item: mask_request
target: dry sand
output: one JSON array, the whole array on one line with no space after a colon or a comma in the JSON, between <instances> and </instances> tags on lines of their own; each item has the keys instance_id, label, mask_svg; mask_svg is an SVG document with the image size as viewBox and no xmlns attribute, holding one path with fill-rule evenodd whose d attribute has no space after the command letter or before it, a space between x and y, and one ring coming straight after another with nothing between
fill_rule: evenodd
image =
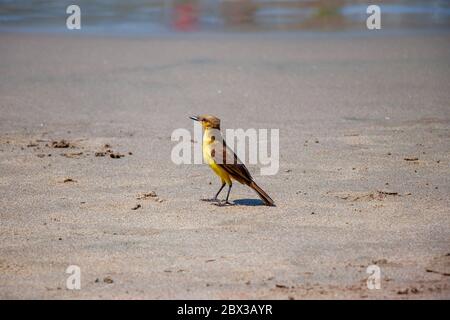
<instances>
[{"instance_id":1,"label":"dry sand","mask_svg":"<svg viewBox=\"0 0 450 320\"><path fill-rule=\"evenodd\" d=\"M0 34L0 298L78 299L83 298L235 298L370 298L450 298L450 175L450 36L302 37L199 36L190 38L144 39L104 39L56 36ZM171 133L176 128L193 128L188 116L203 113L218 115L224 128L280 128L281 147L280 172L274 176L260 176L256 166L249 167L258 182L276 200L277 208L261 206L253 191L237 184L230 197L239 205L221 208L198 200L214 195L220 184L205 165L175 165L170 161ZM366 289L366 267L374 263L382 268L381 290ZM67 266L80 265L82 290L66 290ZM95 155L108 149L125 156L117 159ZM139 194L154 191L162 203L153 198L137 200ZM52 141L68 140L69 148L55 148Z\"/></svg>"}]
</instances>

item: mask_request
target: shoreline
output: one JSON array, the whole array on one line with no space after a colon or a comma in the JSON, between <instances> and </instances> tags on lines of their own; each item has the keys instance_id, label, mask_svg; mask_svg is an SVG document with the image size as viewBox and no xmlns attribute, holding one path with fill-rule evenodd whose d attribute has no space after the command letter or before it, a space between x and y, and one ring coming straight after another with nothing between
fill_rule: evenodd
<instances>
[{"instance_id":1,"label":"shoreline","mask_svg":"<svg viewBox=\"0 0 450 320\"><path fill-rule=\"evenodd\" d=\"M98 31L94 28L85 27L80 30L68 30L64 28L57 30L53 27L49 28L40 28L36 29L32 27L21 28L17 27L11 28L0 28L0 34L7 35L29 35L39 37L47 37L49 36L83 38L114 39L148 40L155 39L181 40L184 39L203 39L214 40L215 38L234 39L246 38L257 39L271 39L278 38L282 40L289 39L294 39L307 40L332 38L337 39L360 38L377 38L439 36L450 36L450 29L432 27L424 29L404 28L383 29L379 30L356 29L301 31L190 31L170 31L172 30L149 32L125 32L120 32L116 33L109 31L104 32Z\"/></svg>"}]
</instances>

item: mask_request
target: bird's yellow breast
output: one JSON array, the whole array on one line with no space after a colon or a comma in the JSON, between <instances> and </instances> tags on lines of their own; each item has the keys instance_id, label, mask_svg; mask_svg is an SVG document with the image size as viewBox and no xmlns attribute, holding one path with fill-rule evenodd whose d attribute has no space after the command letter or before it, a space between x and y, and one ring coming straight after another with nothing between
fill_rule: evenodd
<instances>
[{"instance_id":1,"label":"bird's yellow breast","mask_svg":"<svg viewBox=\"0 0 450 320\"><path fill-rule=\"evenodd\" d=\"M230 175L221 167L217 164L213 156L213 153L216 147L223 147L218 145L219 143L212 137L208 129L206 129L203 138L203 144L202 142L203 150L203 156L205 163L207 163L216 174L221 178L223 182L225 182L230 185L231 181Z\"/></svg>"}]
</instances>

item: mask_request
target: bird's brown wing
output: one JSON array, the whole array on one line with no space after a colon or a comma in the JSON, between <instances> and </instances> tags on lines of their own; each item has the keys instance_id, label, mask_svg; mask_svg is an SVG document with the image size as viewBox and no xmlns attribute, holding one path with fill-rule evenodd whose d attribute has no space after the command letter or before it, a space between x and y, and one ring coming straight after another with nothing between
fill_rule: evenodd
<instances>
[{"instance_id":1,"label":"bird's brown wing","mask_svg":"<svg viewBox=\"0 0 450 320\"><path fill-rule=\"evenodd\" d=\"M220 144L223 150L222 154L218 154L217 157L221 157L220 161L216 161L218 165L222 168L233 178L243 184L249 185L254 181L250 173L244 164L240 160L237 156L226 144L225 140L221 139Z\"/></svg>"},{"instance_id":2,"label":"bird's brown wing","mask_svg":"<svg viewBox=\"0 0 450 320\"><path fill-rule=\"evenodd\" d=\"M255 190L264 203L269 206L274 206L274 202L267 193L258 186L254 181L251 175L245 165L241 162L237 156L226 144L224 140L220 136L219 141L214 142L215 145L212 152L211 156L215 158L216 164L222 168L234 179L238 181L243 184L247 185L254 190ZM217 152L216 154L215 150L221 150L222 152Z\"/></svg>"}]
</instances>

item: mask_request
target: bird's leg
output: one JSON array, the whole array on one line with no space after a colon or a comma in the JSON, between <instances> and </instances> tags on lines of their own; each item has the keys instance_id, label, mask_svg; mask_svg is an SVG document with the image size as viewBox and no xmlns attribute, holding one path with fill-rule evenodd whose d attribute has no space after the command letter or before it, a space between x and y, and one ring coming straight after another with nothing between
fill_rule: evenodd
<instances>
[{"instance_id":1,"label":"bird's leg","mask_svg":"<svg viewBox=\"0 0 450 320\"><path fill-rule=\"evenodd\" d=\"M215 198L209 199L202 199L200 200L210 202L214 202L218 201L218 197L220 193L223 189L226 184L225 182L222 182L222 184L219 190L214 197Z\"/></svg>"},{"instance_id":2,"label":"bird's leg","mask_svg":"<svg viewBox=\"0 0 450 320\"><path fill-rule=\"evenodd\" d=\"M232 184L230 184L228 189L227 196L225 200L226 201L221 202L217 204L218 206L233 205L235 204L233 204L228 201L230 193L232 186Z\"/></svg>"},{"instance_id":3,"label":"bird's leg","mask_svg":"<svg viewBox=\"0 0 450 320\"><path fill-rule=\"evenodd\" d=\"M230 204L228 200L229 198L230 193L232 186L232 184L230 184L228 189L227 196L225 202L226 204Z\"/></svg>"},{"instance_id":4,"label":"bird's leg","mask_svg":"<svg viewBox=\"0 0 450 320\"><path fill-rule=\"evenodd\" d=\"M214 200L218 200L217 199L220 193L223 189L226 184L225 182L222 182L222 184L219 190L216 194L214 198Z\"/></svg>"}]
</instances>

